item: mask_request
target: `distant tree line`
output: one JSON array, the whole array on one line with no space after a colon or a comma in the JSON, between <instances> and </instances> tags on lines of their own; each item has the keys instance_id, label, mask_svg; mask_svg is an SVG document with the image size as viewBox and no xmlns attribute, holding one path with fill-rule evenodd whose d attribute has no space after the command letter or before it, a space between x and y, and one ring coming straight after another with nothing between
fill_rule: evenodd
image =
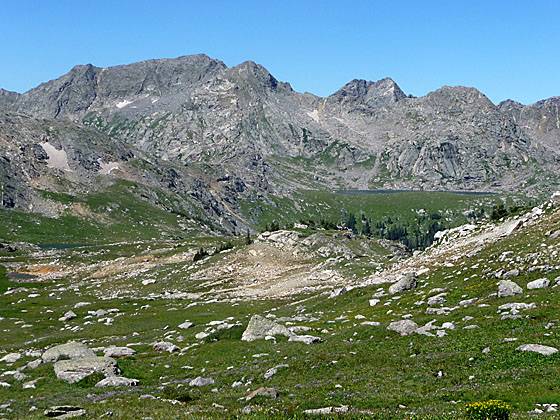
<instances>
[{"instance_id":1,"label":"distant tree line","mask_svg":"<svg viewBox=\"0 0 560 420\"><path fill-rule=\"evenodd\" d=\"M451 227L437 211L430 214L418 214L412 218L401 219L397 216L386 216L379 219L373 219L362 212L357 217L354 213L343 210L338 223L325 218L314 219L309 217L300 219L299 223L313 229L335 230L340 229L347 229L358 235L365 237L399 241L411 250L424 249L430 246L434 241L434 237L437 232ZM497 203L488 211L481 207L469 211L463 214L470 221L475 221L487 217L495 221L520 212L526 209L526 207L514 206L506 207L504 203ZM280 223L274 219L263 227L265 231L276 231L281 229ZM287 224L286 228L291 228L292 224Z\"/></svg>"}]
</instances>

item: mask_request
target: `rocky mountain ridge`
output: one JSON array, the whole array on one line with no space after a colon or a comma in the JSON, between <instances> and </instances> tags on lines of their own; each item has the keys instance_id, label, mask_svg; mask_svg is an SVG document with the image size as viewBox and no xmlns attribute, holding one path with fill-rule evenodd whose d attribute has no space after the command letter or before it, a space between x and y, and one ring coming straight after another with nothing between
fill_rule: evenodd
<instances>
[{"instance_id":1,"label":"rocky mountain ridge","mask_svg":"<svg viewBox=\"0 0 560 420\"><path fill-rule=\"evenodd\" d=\"M167 162L191 178L199 179L207 192L231 204L231 213L235 213L239 196L285 195L299 189L373 189L378 188L538 192L553 189L560 160L559 99L552 98L527 106L509 101L496 105L475 88L445 86L422 97L407 96L394 81L388 78L377 81L353 80L326 98L294 91L288 83L280 82L262 66L250 61L231 67L204 54L170 59L151 60L101 69L90 64L76 66L64 75L21 94L0 92L0 109L13 126L0 126L0 137L10 132L9 144L20 152L6 156L7 146L0 149L4 158L0 173L19 173L12 167L17 159L33 163L17 164L18 168L34 165L39 157L23 153L24 149L42 147L37 140L56 120L80 132L84 130L126 149L138 151L149 162ZM32 195L32 175L27 177L3 175L3 183ZM31 139L25 137L16 120L31 119L38 134ZM99 174L81 160L68 161L71 170L76 165L86 169L85 182ZM94 142L82 142L80 155L100 155ZM66 178L69 172L49 167ZM105 174L121 178L120 170Z\"/></svg>"}]
</instances>

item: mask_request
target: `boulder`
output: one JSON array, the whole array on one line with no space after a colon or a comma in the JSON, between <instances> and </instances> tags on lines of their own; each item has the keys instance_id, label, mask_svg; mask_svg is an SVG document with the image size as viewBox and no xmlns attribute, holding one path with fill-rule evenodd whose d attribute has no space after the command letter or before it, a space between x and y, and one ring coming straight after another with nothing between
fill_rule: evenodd
<instances>
[{"instance_id":1,"label":"boulder","mask_svg":"<svg viewBox=\"0 0 560 420\"><path fill-rule=\"evenodd\" d=\"M518 347L517 348L518 351L527 352L535 352L540 354L546 356L552 355L558 352L558 349L553 347L543 345L535 344L525 344Z\"/></svg>"},{"instance_id":2,"label":"boulder","mask_svg":"<svg viewBox=\"0 0 560 420\"><path fill-rule=\"evenodd\" d=\"M279 369L287 368L290 367L286 364L281 364L267 370L264 375L264 379L269 379L277 373Z\"/></svg>"},{"instance_id":3,"label":"boulder","mask_svg":"<svg viewBox=\"0 0 560 420\"><path fill-rule=\"evenodd\" d=\"M446 302L446 297L447 293L442 293L438 294L429 298L428 297L427 304L430 306L442 304Z\"/></svg>"},{"instance_id":4,"label":"boulder","mask_svg":"<svg viewBox=\"0 0 560 420\"><path fill-rule=\"evenodd\" d=\"M286 327L273 321L258 315L253 315L250 320L248 325L241 338L242 341L252 341L262 339L268 336L282 335L288 337L294 336L294 334Z\"/></svg>"},{"instance_id":5,"label":"boulder","mask_svg":"<svg viewBox=\"0 0 560 420\"><path fill-rule=\"evenodd\" d=\"M520 270L518 269L512 269L512 270L505 272L502 277L507 279L508 278L516 277L520 275Z\"/></svg>"},{"instance_id":6,"label":"boulder","mask_svg":"<svg viewBox=\"0 0 560 420\"><path fill-rule=\"evenodd\" d=\"M8 364L12 364L19 360L22 357L20 353L9 353L0 359L1 362L4 362Z\"/></svg>"},{"instance_id":7,"label":"boulder","mask_svg":"<svg viewBox=\"0 0 560 420\"><path fill-rule=\"evenodd\" d=\"M319 337L318 337L310 335L293 335L289 337L288 341L293 342L301 342L305 344L311 344L320 342L323 340Z\"/></svg>"},{"instance_id":8,"label":"boulder","mask_svg":"<svg viewBox=\"0 0 560 420\"><path fill-rule=\"evenodd\" d=\"M135 350L128 347L119 347L113 346L104 349L104 356L106 357L110 357L115 358L131 356L137 353L136 352Z\"/></svg>"},{"instance_id":9,"label":"boulder","mask_svg":"<svg viewBox=\"0 0 560 420\"><path fill-rule=\"evenodd\" d=\"M110 376L98 382L94 387L126 387L137 386L140 382L136 379L132 379L118 376Z\"/></svg>"},{"instance_id":10,"label":"boulder","mask_svg":"<svg viewBox=\"0 0 560 420\"><path fill-rule=\"evenodd\" d=\"M163 341L161 342L157 342L153 344L153 349L158 352L167 352L171 353L176 352L180 350L179 347L172 343Z\"/></svg>"},{"instance_id":11,"label":"boulder","mask_svg":"<svg viewBox=\"0 0 560 420\"><path fill-rule=\"evenodd\" d=\"M349 407L345 405L344 406L336 407L332 407L332 406L313 409L308 409L303 411L304 414L309 415L314 415L323 416L331 414L343 414L348 413L349 409Z\"/></svg>"},{"instance_id":12,"label":"boulder","mask_svg":"<svg viewBox=\"0 0 560 420\"><path fill-rule=\"evenodd\" d=\"M403 275L400 279L389 287L389 293L392 294L400 293L409 290L417 288L417 278L416 273L412 272L411 273L407 273Z\"/></svg>"},{"instance_id":13,"label":"boulder","mask_svg":"<svg viewBox=\"0 0 560 420\"><path fill-rule=\"evenodd\" d=\"M101 373L107 376L114 376L118 371L116 362L113 358L92 356L94 357L85 357L66 360L59 360L54 365L55 374L59 380L60 379L72 384L77 382L95 373Z\"/></svg>"},{"instance_id":14,"label":"boulder","mask_svg":"<svg viewBox=\"0 0 560 420\"><path fill-rule=\"evenodd\" d=\"M214 379L210 378L198 377L189 382L189 386L194 387L201 387L205 386L212 385L215 383Z\"/></svg>"},{"instance_id":15,"label":"boulder","mask_svg":"<svg viewBox=\"0 0 560 420\"><path fill-rule=\"evenodd\" d=\"M418 324L411 320L402 320L398 321L391 322L387 328L388 330L397 332L402 336L406 336L411 334L415 332L418 328Z\"/></svg>"},{"instance_id":16,"label":"boulder","mask_svg":"<svg viewBox=\"0 0 560 420\"><path fill-rule=\"evenodd\" d=\"M64 322L71 320L76 318L78 316L71 310L67 312L60 318L59 317L59 321Z\"/></svg>"},{"instance_id":17,"label":"boulder","mask_svg":"<svg viewBox=\"0 0 560 420\"><path fill-rule=\"evenodd\" d=\"M263 387L261 387L251 392L245 397L246 401L249 401L257 397L262 397L275 399L278 398L279 394L277 390L273 388Z\"/></svg>"},{"instance_id":18,"label":"boulder","mask_svg":"<svg viewBox=\"0 0 560 420\"><path fill-rule=\"evenodd\" d=\"M502 280L497 284L498 288L498 294L497 292L498 297L508 297L521 294L523 293L523 289L519 285L514 282L510 280Z\"/></svg>"},{"instance_id":19,"label":"boulder","mask_svg":"<svg viewBox=\"0 0 560 420\"><path fill-rule=\"evenodd\" d=\"M550 281L546 278L541 278L536 280L532 281L527 284L527 289L531 289L529 290L536 289L546 288L550 286Z\"/></svg>"},{"instance_id":20,"label":"boulder","mask_svg":"<svg viewBox=\"0 0 560 420\"><path fill-rule=\"evenodd\" d=\"M72 359L86 357L95 357L95 353L85 345L81 343L75 342L68 342L68 343L52 347L45 351L42 356L42 360L47 363L50 362L55 362L62 359Z\"/></svg>"},{"instance_id":21,"label":"boulder","mask_svg":"<svg viewBox=\"0 0 560 420\"><path fill-rule=\"evenodd\" d=\"M177 326L180 329L188 329L194 326L194 323L193 323L189 321L186 321Z\"/></svg>"}]
</instances>

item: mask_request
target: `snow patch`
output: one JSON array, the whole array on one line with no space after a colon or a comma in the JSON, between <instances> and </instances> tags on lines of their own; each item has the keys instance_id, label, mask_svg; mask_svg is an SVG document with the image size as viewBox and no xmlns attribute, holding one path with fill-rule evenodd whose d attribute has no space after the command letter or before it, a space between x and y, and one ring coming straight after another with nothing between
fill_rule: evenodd
<instances>
[{"instance_id":1,"label":"snow patch","mask_svg":"<svg viewBox=\"0 0 560 420\"><path fill-rule=\"evenodd\" d=\"M68 163L67 154L64 149L57 150L54 146L47 142L42 142L44 143L39 143L48 156L47 165L49 168L53 168L62 170L67 171L71 171Z\"/></svg>"}]
</instances>

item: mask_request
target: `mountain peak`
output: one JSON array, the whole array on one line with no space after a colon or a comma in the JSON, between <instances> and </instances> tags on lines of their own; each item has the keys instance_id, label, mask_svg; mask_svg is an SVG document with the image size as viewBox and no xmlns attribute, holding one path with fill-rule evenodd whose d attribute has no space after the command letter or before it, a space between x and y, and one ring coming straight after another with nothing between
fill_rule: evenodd
<instances>
[{"instance_id":1,"label":"mountain peak","mask_svg":"<svg viewBox=\"0 0 560 420\"><path fill-rule=\"evenodd\" d=\"M382 106L394 103L406 97L406 95L400 88L397 83L390 78L384 78L377 81L369 81L362 79L354 79L347 83L340 89L329 97L333 100L340 103L359 103L371 106Z\"/></svg>"},{"instance_id":2,"label":"mountain peak","mask_svg":"<svg viewBox=\"0 0 560 420\"><path fill-rule=\"evenodd\" d=\"M245 84L255 87L259 86L274 90L282 90L293 91L289 83L281 82L276 79L265 67L253 61L248 60L243 62L236 66L229 69L229 73L238 83Z\"/></svg>"},{"instance_id":3,"label":"mountain peak","mask_svg":"<svg viewBox=\"0 0 560 420\"><path fill-rule=\"evenodd\" d=\"M480 91L474 87L458 86L449 86L445 85L438 89L427 94L425 98L429 101L445 108L454 105L460 104L464 105L475 104L489 108L494 108L496 107L490 99Z\"/></svg>"}]
</instances>

